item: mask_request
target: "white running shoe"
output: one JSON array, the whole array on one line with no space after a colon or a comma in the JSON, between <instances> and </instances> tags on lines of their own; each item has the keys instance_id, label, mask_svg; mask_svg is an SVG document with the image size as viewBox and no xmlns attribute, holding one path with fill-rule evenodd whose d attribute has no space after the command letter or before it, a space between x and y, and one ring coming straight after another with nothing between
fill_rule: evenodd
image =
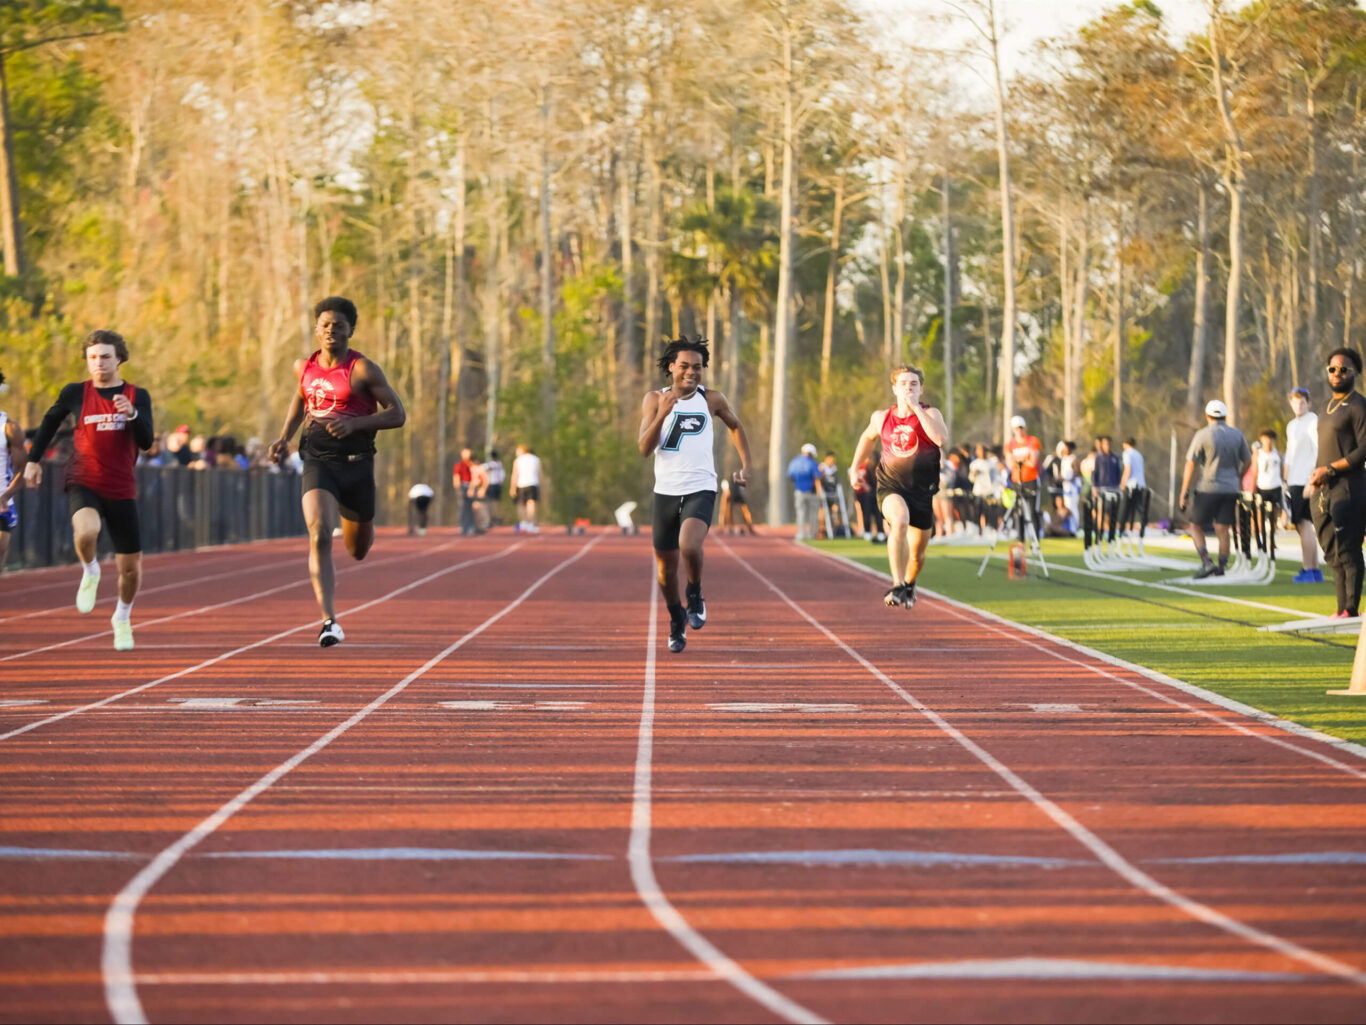
<instances>
[{"instance_id":1,"label":"white running shoe","mask_svg":"<svg viewBox=\"0 0 1366 1025\"><path fill-rule=\"evenodd\" d=\"M95 606L97 599L97 593L100 580L100 574L91 574L83 570L83 574L78 590L75 604L79 613L89 614Z\"/></svg>"},{"instance_id":2,"label":"white running shoe","mask_svg":"<svg viewBox=\"0 0 1366 1025\"><path fill-rule=\"evenodd\" d=\"M340 625L335 618L330 618L324 622L318 638L319 647L329 647L338 644L344 640L344 633Z\"/></svg>"},{"instance_id":3,"label":"white running shoe","mask_svg":"<svg viewBox=\"0 0 1366 1025\"><path fill-rule=\"evenodd\" d=\"M111 619L114 637L113 644L115 651L129 651L134 649L133 629L130 620L124 619Z\"/></svg>"}]
</instances>

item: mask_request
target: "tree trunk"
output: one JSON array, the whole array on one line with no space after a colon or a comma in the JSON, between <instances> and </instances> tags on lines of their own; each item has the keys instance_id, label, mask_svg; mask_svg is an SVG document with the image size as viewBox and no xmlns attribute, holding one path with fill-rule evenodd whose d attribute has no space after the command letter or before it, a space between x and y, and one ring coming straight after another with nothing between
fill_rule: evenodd
<instances>
[{"instance_id":1,"label":"tree trunk","mask_svg":"<svg viewBox=\"0 0 1366 1025\"><path fill-rule=\"evenodd\" d=\"M1121 205L1117 231L1118 246L1116 251L1115 284L1115 337L1113 359L1112 401L1113 409L1113 431L1117 441L1123 437L1122 375L1123 369L1123 352L1126 332L1123 263L1122 255L1124 239L1123 209Z\"/></svg>"},{"instance_id":2,"label":"tree trunk","mask_svg":"<svg viewBox=\"0 0 1366 1025\"><path fill-rule=\"evenodd\" d=\"M1208 293L1210 234L1208 205L1209 191L1205 181L1201 178L1197 183L1197 244L1192 342L1188 374L1186 413L1187 426L1194 427L1202 422L1204 375L1208 336Z\"/></svg>"},{"instance_id":3,"label":"tree trunk","mask_svg":"<svg viewBox=\"0 0 1366 1025\"><path fill-rule=\"evenodd\" d=\"M550 191L551 173L549 145L550 117L549 87L542 84L540 109L541 135L539 202L541 237L540 298L540 311L542 322L542 367L544 375L542 386L542 414L547 424L554 424L555 386L555 355L553 271L554 254Z\"/></svg>"},{"instance_id":4,"label":"tree trunk","mask_svg":"<svg viewBox=\"0 0 1366 1025\"><path fill-rule=\"evenodd\" d=\"M1315 115L1315 90L1312 85L1307 89L1306 106L1308 137L1308 236L1307 303L1305 336L1308 353L1318 353L1319 287L1321 252L1320 212L1321 208L1321 184L1318 172L1318 128ZM1293 386L1298 386L1296 348L1294 336L1290 340L1290 352Z\"/></svg>"},{"instance_id":5,"label":"tree trunk","mask_svg":"<svg viewBox=\"0 0 1366 1025\"><path fill-rule=\"evenodd\" d=\"M774 526L786 523L787 495L785 486L788 364L794 324L792 305L792 272L796 170L793 53L792 29L787 0L782 0L783 28L783 65L784 77L782 139L782 186L778 286L774 330L774 356L768 466L768 524Z\"/></svg>"},{"instance_id":6,"label":"tree trunk","mask_svg":"<svg viewBox=\"0 0 1366 1025\"><path fill-rule=\"evenodd\" d=\"M650 365L660 343L661 267L661 247L663 234L662 211L663 173L657 157L653 137L647 137L646 143L647 163L650 173L649 210L649 236L645 251L646 273L646 298L644 348L644 371L648 375Z\"/></svg>"},{"instance_id":7,"label":"tree trunk","mask_svg":"<svg viewBox=\"0 0 1366 1025\"><path fill-rule=\"evenodd\" d=\"M992 84L995 97L995 120L1001 196L1003 298L1001 358L1002 408L1002 437L1010 437L1010 420L1015 414L1015 342L1016 322L1015 269L1015 242L1012 209L1008 129L1005 110L1005 95L1002 81L994 0L987 0L986 7L990 20L988 37L993 70Z\"/></svg>"},{"instance_id":8,"label":"tree trunk","mask_svg":"<svg viewBox=\"0 0 1366 1025\"><path fill-rule=\"evenodd\" d=\"M944 386L944 415L948 438L954 438L954 357L953 342L954 274L955 259L953 230L951 216L950 178L945 172L941 190L942 202L944 266L944 305L942 321L943 340Z\"/></svg>"},{"instance_id":9,"label":"tree trunk","mask_svg":"<svg viewBox=\"0 0 1366 1025\"><path fill-rule=\"evenodd\" d=\"M618 166L619 180L619 212L622 280L622 322L620 338L622 349L620 365L626 368L634 368L638 363L635 342L635 318L633 282L633 252L632 203L629 152L629 144L624 140Z\"/></svg>"},{"instance_id":10,"label":"tree trunk","mask_svg":"<svg viewBox=\"0 0 1366 1025\"><path fill-rule=\"evenodd\" d=\"M12 130L3 52L0 52L0 242L3 246L3 267L6 276L17 277L23 272L22 233L17 177L14 161Z\"/></svg>"},{"instance_id":11,"label":"tree trunk","mask_svg":"<svg viewBox=\"0 0 1366 1025\"><path fill-rule=\"evenodd\" d=\"M832 227L829 248L829 261L827 269L822 337L820 374L820 391L822 405L826 401L828 387L835 315L835 296L840 248L844 186L844 179L841 173L837 176L833 200Z\"/></svg>"},{"instance_id":12,"label":"tree trunk","mask_svg":"<svg viewBox=\"0 0 1366 1025\"><path fill-rule=\"evenodd\" d=\"M1220 13L1217 5L1211 8L1211 23L1209 35L1214 93L1225 135L1225 155L1224 183L1230 197L1229 236L1229 266L1226 302L1223 389L1228 424L1237 425L1237 347L1242 264L1241 218L1244 195L1243 148L1240 135L1233 117L1223 74L1220 44Z\"/></svg>"}]
</instances>

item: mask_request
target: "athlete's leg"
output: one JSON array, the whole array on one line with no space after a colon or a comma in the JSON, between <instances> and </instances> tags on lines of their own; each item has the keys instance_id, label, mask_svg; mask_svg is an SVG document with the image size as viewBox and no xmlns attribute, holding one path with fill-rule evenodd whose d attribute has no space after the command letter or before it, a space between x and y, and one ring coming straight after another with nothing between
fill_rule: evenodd
<instances>
[{"instance_id":1,"label":"athlete's leg","mask_svg":"<svg viewBox=\"0 0 1366 1025\"><path fill-rule=\"evenodd\" d=\"M0 531L0 570L4 569L7 560L7 556L10 545L10 531Z\"/></svg>"},{"instance_id":2,"label":"athlete's leg","mask_svg":"<svg viewBox=\"0 0 1366 1025\"><path fill-rule=\"evenodd\" d=\"M883 499L881 510L887 522L887 546L890 570L894 586L900 586L906 582L905 573L909 557L909 541L907 534L909 527L909 509L904 499L898 494L889 494Z\"/></svg>"},{"instance_id":3,"label":"athlete's leg","mask_svg":"<svg viewBox=\"0 0 1366 1025\"><path fill-rule=\"evenodd\" d=\"M747 526L749 534L753 535L755 531L751 514L747 504L743 504L740 506L743 518Z\"/></svg>"},{"instance_id":4,"label":"athlete's leg","mask_svg":"<svg viewBox=\"0 0 1366 1025\"><path fill-rule=\"evenodd\" d=\"M680 551L675 555L681 555L689 586L700 586L703 564L703 545L709 530L708 522L696 517L690 517L682 521L679 536Z\"/></svg>"},{"instance_id":5,"label":"athlete's leg","mask_svg":"<svg viewBox=\"0 0 1366 1025\"><path fill-rule=\"evenodd\" d=\"M1296 526L1301 540L1302 558L1302 564L1303 568L1312 570L1318 568L1318 547L1313 524L1309 518L1299 522Z\"/></svg>"},{"instance_id":6,"label":"athlete's leg","mask_svg":"<svg viewBox=\"0 0 1366 1025\"><path fill-rule=\"evenodd\" d=\"M526 503L526 521L533 529L537 524L537 499L528 499Z\"/></svg>"},{"instance_id":7,"label":"athlete's leg","mask_svg":"<svg viewBox=\"0 0 1366 1025\"><path fill-rule=\"evenodd\" d=\"M373 521L366 521L362 522L342 517L341 522L344 544L349 554L357 561L363 560L373 544L374 538L374 526Z\"/></svg>"},{"instance_id":8,"label":"athlete's leg","mask_svg":"<svg viewBox=\"0 0 1366 1025\"><path fill-rule=\"evenodd\" d=\"M332 554L332 538L339 519L337 498L326 490L318 488L307 491L302 497L302 508L309 534L309 571L315 594L324 620L334 618L334 595L335 587Z\"/></svg>"},{"instance_id":9,"label":"athlete's leg","mask_svg":"<svg viewBox=\"0 0 1366 1025\"><path fill-rule=\"evenodd\" d=\"M922 529L909 525L907 529L908 541L907 548L908 552L905 567L904 583L914 584L923 566L929 541L933 533L932 529Z\"/></svg>"},{"instance_id":10,"label":"athlete's leg","mask_svg":"<svg viewBox=\"0 0 1366 1025\"><path fill-rule=\"evenodd\" d=\"M140 587L142 552L116 554L115 558L118 572L118 597L121 602L131 605Z\"/></svg>"},{"instance_id":11,"label":"athlete's leg","mask_svg":"<svg viewBox=\"0 0 1366 1025\"><path fill-rule=\"evenodd\" d=\"M668 607L680 606L682 602L678 581L678 569L680 554L679 549L667 550L654 549L657 565L657 579L663 599Z\"/></svg>"},{"instance_id":12,"label":"athlete's leg","mask_svg":"<svg viewBox=\"0 0 1366 1025\"><path fill-rule=\"evenodd\" d=\"M83 564L88 565L96 561L97 543L101 527L101 518L97 508L85 507L75 511L72 516L73 540L76 553Z\"/></svg>"},{"instance_id":13,"label":"athlete's leg","mask_svg":"<svg viewBox=\"0 0 1366 1025\"><path fill-rule=\"evenodd\" d=\"M1231 525L1215 523L1215 531L1218 541L1219 563L1221 567L1226 565L1230 554L1231 532Z\"/></svg>"}]
</instances>

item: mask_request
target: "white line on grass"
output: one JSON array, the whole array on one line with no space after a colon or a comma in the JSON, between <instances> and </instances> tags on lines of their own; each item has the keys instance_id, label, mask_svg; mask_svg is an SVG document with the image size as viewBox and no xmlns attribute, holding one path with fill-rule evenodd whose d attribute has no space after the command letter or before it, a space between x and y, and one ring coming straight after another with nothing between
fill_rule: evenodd
<instances>
[{"instance_id":1,"label":"white line on grass","mask_svg":"<svg viewBox=\"0 0 1366 1025\"><path fill-rule=\"evenodd\" d=\"M941 716L907 691L815 618L760 572L721 541L721 546L734 556L746 569L800 616L932 723L995 773L1045 815L1096 856L1098 860L1136 888L1206 924L1366 989L1366 974L1352 966L1235 919L1168 887L1139 869L1065 811Z\"/></svg>"},{"instance_id":2,"label":"white line on grass","mask_svg":"<svg viewBox=\"0 0 1366 1025\"><path fill-rule=\"evenodd\" d=\"M166 682L185 676L238 655L315 626L317 622L311 621L228 651L186 668L102 699L0 734L0 742L84 712L103 707ZM464 561L435 572L361 605L338 614L337 619L362 611L455 570L500 558L527 543L523 541L493 554Z\"/></svg>"},{"instance_id":3,"label":"white line on grass","mask_svg":"<svg viewBox=\"0 0 1366 1025\"><path fill-rule=\"evenodd\" d=\"M1366 759L1366 747L1278 717L1273 714L1143 666L1057 636L1035 627L1017 622L921 587L919 593L968 614L1032 636L1135 674L1283 732L1330 747L1356 759ZM1359 766L1346 763L1324 754L1254 730L1204 709L1107 672L1096 666L1079 662L1059 652L1035 645L1030 645L1054 658L1087 668L1100 675L1174 706L1211 720L1237 732L1248 735L1338 769L1357 778L1366 779L1366 772ZM802 546L805 551L833 560L841 567L883 580L890 579L887 575L866 565L826 551Z\"/></svg>"},{"instance_id":4,"label":"white line on grass","mask_svg":"<svg viewBox=\"0 0 1366 1025\"><path fill-rule=\"evenodd\" d=\"M541 576L510 603L465 634L336 727L253 783L161 852L118 893L105 916L101 966L107 1003L115 1022L145 1024L147 1020L138 993L132 963L132 941L135 916L142 897L175 866L182 856L219 828L226 821L296 767L332 743L472 639L516 609L545 582L582 557L601 540L601 535ZM443 574L456 567L449 567L375 601L372 605ZM526 542L522 542L497 554L506 555ZM487 560L477 559L460 565Z\"/></svg>"},{"instance_id":5,"label":"white line on grass","mask_svg":"<svg viewBox=\"0 0 1366 1025\"><path fill-rule=\"evenodd\" d=\"M824 1025L824 1020L757 979L699 934L673 906L660 888L653 869L651 849L652 808L652 762L656 683L656 652L658 639L657 588L652 567L650 582L649 621L642 702L634 780L634 791L628 857L632 882L643 903L661 927L711 971L717 979L728 983L779 1017L790 1022Z\"/></svg>"},{"instance_id":6,"label":"white line on grass","mask_svg":"<svg viewBox=\"0 0 1366 1025\"><path fill-rule=\"evenodd\" d=\"M307 583L308 577L300 577L284 584L227 601L191 609L149 620L136 622L135 628L143 628L252 601ZM97 632L0 657L0 663L71 646L112 634L111 629ZM427 557L435 553L450 548L460 542L454 540L431 550L399 556L378 562L348 566L336 572L338 576L380 565L388 566L417 557Z\"/></svg>"}]
</instances>

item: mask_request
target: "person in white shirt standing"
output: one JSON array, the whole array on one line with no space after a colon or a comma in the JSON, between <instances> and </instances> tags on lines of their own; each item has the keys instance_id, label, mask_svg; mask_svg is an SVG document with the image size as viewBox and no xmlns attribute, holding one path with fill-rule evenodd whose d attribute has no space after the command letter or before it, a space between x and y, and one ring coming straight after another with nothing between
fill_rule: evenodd
<instances>
[{"instance_id":1,"label":"person in white shirt standing","mask_svg":"<svg viewBox=\"0 0 1366 1025\"><path fill-rule=\"evenodd\" d=\"M1123 440L1121 462L1123 467L1120 481L1121 505L1120 529L1127 530L1134 526L1138 518L1146 517L1147 512L1146 493L1147 489L1144 458L1136 447L1136 438L1130 437Z\"/></svg>"},{"instance_id":2,"label":"person in white shirt standing","mask_svg":"<svg viewBox=\"0 0 1366 1025\"><path fill-rule=\"evenodd\" d=\"M509 491L519 508L519 521L516 530L535 534L539 532L537 524L537 509L544 475L541 461L526 444L517 446L509 481Z\"/></svg>"},{"instance_id":3,"label":"person in white shirt standing","mask_svg":"<svg viewBox=\"0 0 1366 1025\"><path fill-rule=\"evenodd\" d=\"M1314 583L1324 581L1318 562L1319 550L1308 499L1304 495L1304 488L1317 464L1318 450L1318 416L1311 409L1308 388L1296 387L1289 394L1289 403L1296 416L1286 425L1287 443L1284 461L1284 479L1289 520L1300 536L1302 553L1302 569L1292 580L1297 583Z\"/></svg>"},{"instance_id":4,"label":"person in white shirt standing","mask_svg":"<svg viewBox=\"0 0 1366 1025\"><path fill-rule=\"evenodd\" d=\"M687 628L701 629L708 619L702 592L703 544L710 528L718 485L715 462L713 420L720 420L727 428L742 465L731 476L732 485L745 486L752 461L746 432L723 394L702 387L702 374L709 361L709 343L700 337L684 337L669 342L656 365L671 380L668 387L644 395L637 447L643 457L654 456L653 546L657 564L657 580L670 617L669 650L675 654L685 649ZM687 576L686 607L680 599L678 574L680 560Z\"/></svg>"}]
</instances>

